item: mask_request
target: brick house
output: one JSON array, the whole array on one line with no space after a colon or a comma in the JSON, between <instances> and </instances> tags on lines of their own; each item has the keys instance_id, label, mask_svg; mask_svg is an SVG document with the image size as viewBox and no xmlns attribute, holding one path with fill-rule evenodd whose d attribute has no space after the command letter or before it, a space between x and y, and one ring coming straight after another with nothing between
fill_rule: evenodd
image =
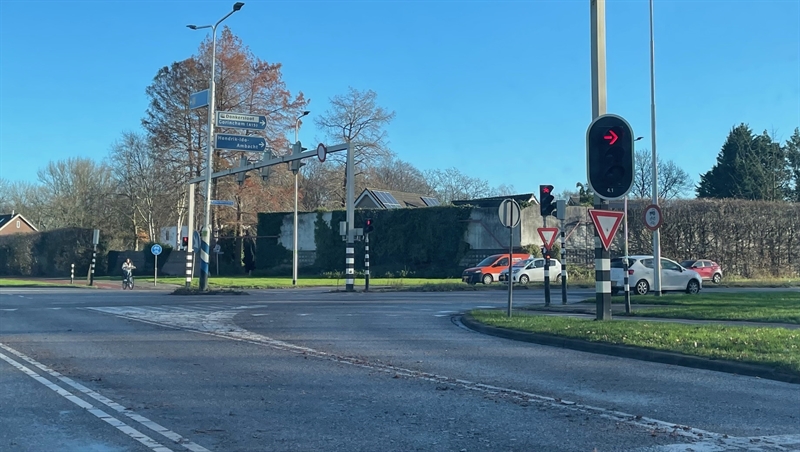
<instances>
[{"instance_id":1,"label":"brick house","mask_svg":"<svg viewBox=\"0 0 800 452\"><path fill-rule=\"evenodd\" d=\"M10 214L0 214L0 235L9 235L21 233L29 233L38 232L38 229L29 221L20 214L16 214L13 212Z\"/></svg>"}]
</instances>

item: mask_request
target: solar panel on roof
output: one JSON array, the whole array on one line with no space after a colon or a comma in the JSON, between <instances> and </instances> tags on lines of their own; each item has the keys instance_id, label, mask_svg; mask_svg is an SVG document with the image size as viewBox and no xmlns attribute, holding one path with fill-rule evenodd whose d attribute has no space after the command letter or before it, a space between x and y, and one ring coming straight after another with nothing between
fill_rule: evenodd
<instances>
[{"instance_id":1,"label":"solar panel on roof","mask_svg":"<svg viewBox=\"0 0 800 452\"><path fill-rule=\"evenodd\" d=\"M372 191L375 195L383 205L387 208L400 208L402 207L399 203L390 193L383 191Z\"/></svg>"},{"instance_id":2,"label":"solar panel on roof","mask_svg":"<svg viewBox=\"0 0 800 452\"><path fill-rule=\"evenodd\" d=\"M427 206L436 206L440 205L439 201L435 198L429 197L420 197Z\"/></svg>"}]
</instances>

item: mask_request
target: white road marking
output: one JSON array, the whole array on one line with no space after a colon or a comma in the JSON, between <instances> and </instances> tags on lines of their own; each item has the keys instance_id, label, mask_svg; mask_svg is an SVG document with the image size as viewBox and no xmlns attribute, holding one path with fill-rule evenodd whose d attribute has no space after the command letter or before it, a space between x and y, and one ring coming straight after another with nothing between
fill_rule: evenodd
<instances>
[{"instance_id":1,"label":"white road marking","mask_svg":"<svg viewBox=\"0 0 800 452\"><path fill-rule=\"evenodd\" d=\"M264 313L258 313L254 314L252 314L250 315L256 317L263 316L267 316L270 314Z\"/></svg>"},{"instance_id":2,"label":"white road marking","mask_svg":"<svg viewBox=\"0 0 800 452\"><path fill-rule=\"evenodd\" d=\"M48 367L38 362L24 354L0 342L0 348L11 353L83 393L121 413L193 452L210 452L209 450L166 428L140 415ZM91 405L64 390L59 386L45 379L34 372L0 352L0 357L24 372L31 376L36 375L35 379L84 408L93 409ZM118 420L97 409L94 410L106 417L94 414L114 426L127 433L127 431L119 427L122 426L155 444L157 448L140 441L159 452L172 451ZM128 434L138 440L138 436Z\"/></svg>"},{"instance_id":3,"label":"white road marking","mask_svg":"<svg viewBox=\"0 0 800 452\"><path fill-rule=\"evenodd\" d=\"M673 452L684 451L707 452L743 450L750 451L790 450L797 451L800 444L800 434L765 437L733 437L687 426L574 402L542 395L429 373L411 370L387 364L367 362L362 359L338 355L278 340L245 330L233 322L236 311L223 311L212 313L197 311L193 313L182 312L164 313L152 311L143 313L142 309L130 307L93 307L88 309L146 323L260 345L265 345L275 349L324 359L399 376L434 382L531 403L594 415L648 430L685 438L689 443L642 449L654 452Z\"/></svg>"},{"instance_id":4,"label":"white road marking","mask_svg":"<svg viewBox=\"0 0 800 452\"><path fill-rule=\"evenodd\" d=\"M2 308L4 309L0 309L0 310L5 311L12 312L17 310L17 308Z\"/></svg>"},{"instance_id":5,"label":"white road marking","mask_svg":"<svg viewBox=\"0 0 800 452\"><path fill-rule=\"evenodd\" d=\"M173 452L172 450L160 444L154 440L90 404L72 394L64 389L41 376L37 373L0 352L0 359L4 360L20 371L87 411L98 418L106 422L156 452ZM3 348L7 348L2 344L0 344Z\"/></svg>"}]
</instances>

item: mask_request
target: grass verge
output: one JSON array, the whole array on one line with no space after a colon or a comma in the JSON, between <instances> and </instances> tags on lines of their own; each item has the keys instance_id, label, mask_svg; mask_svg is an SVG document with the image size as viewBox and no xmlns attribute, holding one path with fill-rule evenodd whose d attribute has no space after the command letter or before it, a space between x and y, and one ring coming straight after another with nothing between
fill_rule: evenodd
<instances>
[{"instance_id":1,"label":"grass verge","mask_svg":"<svg viewBox=\"0 0 800 452\"><path fill-rule=\"evenodd\" d=\"M659 297L653 295L631 296L632 316L638 316L703 320L731 320L778 323L800 324L800 292L772 292L768 293L747 292L743 293L703 293L695 295L681 294L666 294ZM584 301L586 303L596 303L593 299ZM613 302L617 302L616 296Z\"/></svg>"},{"instance_id":2,"label":"grass verge","mask_svg":"<svg viewBox=\"0 0 800 452\"><path fill-rule=\"evenodd\" d=\"M708 358L719 359L767 366L774 369L800 375L800 331L783 328L711 325L691 325L663 322L629 321L598 321L566 317L520 314L508 318L503 311L475 310L470 313L478 322L497 327L602 343L632 346Z\"/></svg>"},{"instance_id":3,"label":"grass verge","mask_svg":"<svg viewBox=\"0 0 800 452\"><path fill-rule=\"evenodd\" d=\"M0 287L57 287L59 288L64 287L81 288L92 287L85 284L85 282L80 284L73 284L51 283L46 281L36 280L12 279L4 278L0 278Z\"/></svg>"}]
</instances>

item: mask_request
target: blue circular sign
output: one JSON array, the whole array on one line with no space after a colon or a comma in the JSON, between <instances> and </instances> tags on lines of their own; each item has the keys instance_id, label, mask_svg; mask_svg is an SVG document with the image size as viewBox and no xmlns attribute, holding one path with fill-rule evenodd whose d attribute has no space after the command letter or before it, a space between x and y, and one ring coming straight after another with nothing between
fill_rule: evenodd
<instances>
[{"instance_id":1,"label":"blue circular sign","mask_svg":"<svg viewBox=\"0 0 800 452\"><path fill-rule=\"evenodd\" d=\"M162 251L162 249L161 245L157 244L153 244L151 248L151 253L156 256L160 255Z\"/></svg>"}]
</instances>

